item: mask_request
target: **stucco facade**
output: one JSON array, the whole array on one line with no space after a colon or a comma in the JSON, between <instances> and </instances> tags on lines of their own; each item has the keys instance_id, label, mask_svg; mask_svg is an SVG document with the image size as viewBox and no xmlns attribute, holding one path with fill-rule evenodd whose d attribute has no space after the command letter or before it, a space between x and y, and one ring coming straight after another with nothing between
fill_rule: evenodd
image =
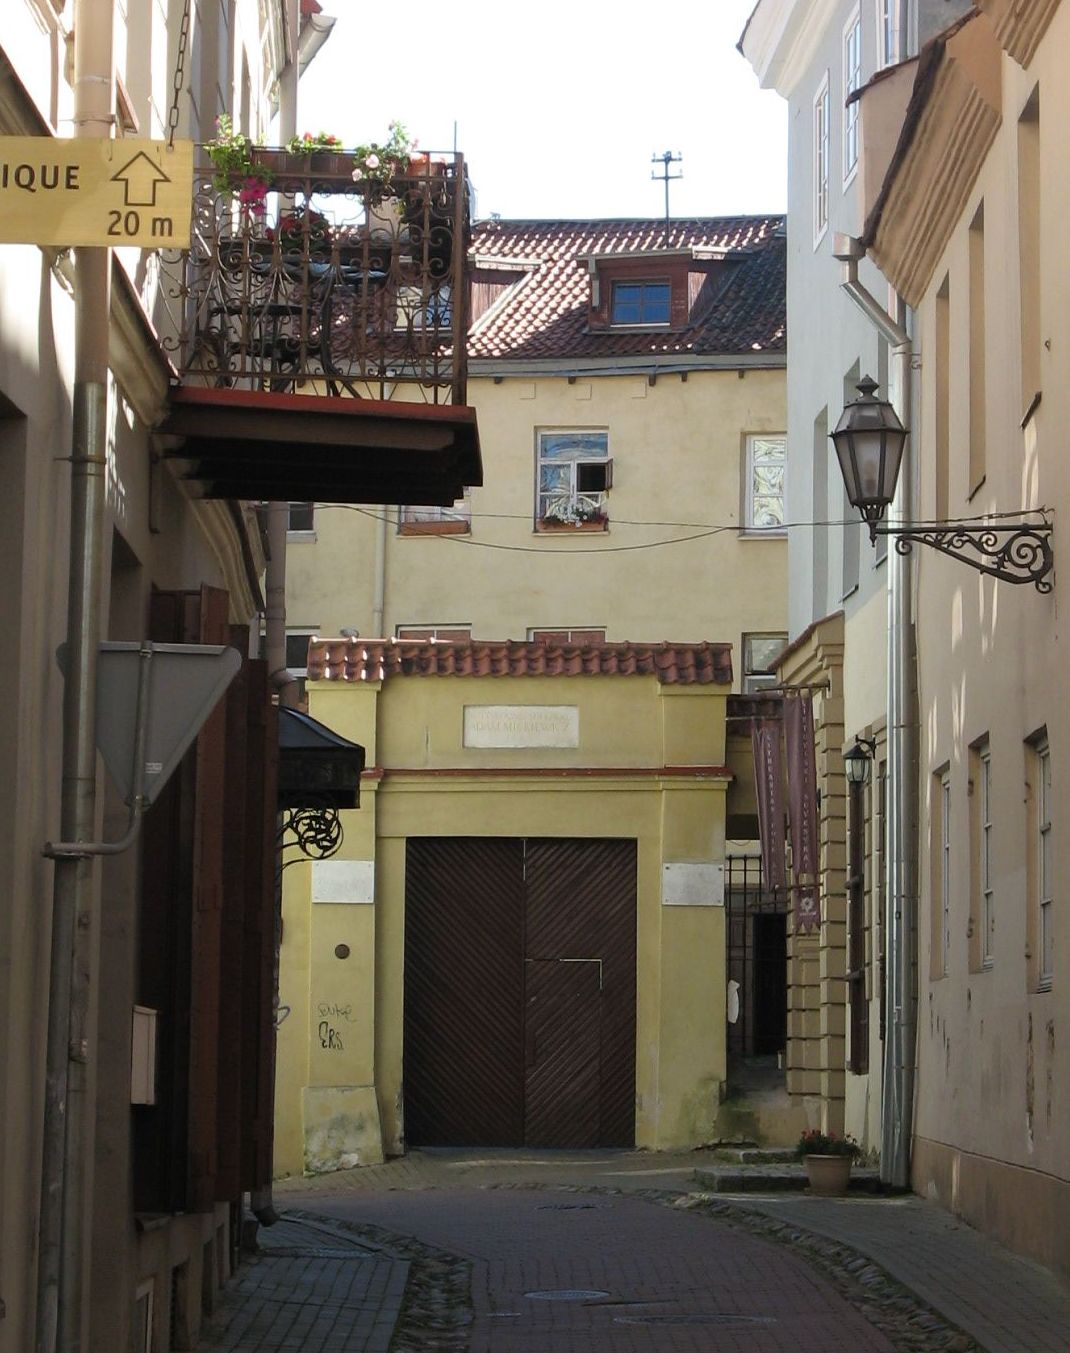
<instances>
[{"instance_id":1,"label":"stucco facade","mask_svg":"<svg viewBox=\"0 0 1070 1353\"><path fill-rule=\"evenodd\" d=\"M1058 881L1069 867L1059 820L1066 730L1058 577L1049 595L979 576L959 563L925 551L916 564L920 707L921 903L918 925L918 1093L913 1166L913 1185L1012 1245L1063 1271L1070 1269L1070 1158L1064 1124L1070 1067L1060 1030L1067 1017L1068 928L1060 923ZM922 365L918 465L919 516L962 518L1048 506L1059 519L1070 489L1059 439L1070 410L1057 356L1069 341L1061 237L1070 191L1059 134L1070 112L1063 73L1070 46L1070 14L1064 4L988 6L946 42L925 112L925 135L907 143L873 246L917 308ZM909 216L897 205L903 192L935 200L947 198L921 271L908 261ZM986 114L968 146L956 146L965 91Z\"/></svg>"},{"instance_id":2,"label":"stucco facade","mask_svg":"<svg viewBox=\"0 0 1070 1353\"><path fill-rule=\"evenodd\" d=\"M700 640L712 634L740 649L744 632L783 632L787 545L782 534L742 532L747 434L782 434L784 415L783 370L744 368L667 374L652 382L647 373L471 377L468 396L477 411L486 470L484 487L471 491L471 531L461 535L408 535L398 530L398 510L315 506L313 533L290 532L287 554L287 629L293 633L336 635L352 628L367 637L390 636L405 628L468 628L475 639L524 639L533 630L602 629L608 641ZM605 430L614 468L606 531L539 533L535 520L537 431L556 428Z\"/></svg>"},{"instance_id":3,"label":"stucco facade","mask_svg":"<svg viewBox=\"0 0 1070 1353\"><path fill-rule=\"evenodd\" d=\"M634 1142L653 1149L698 1145L712 1134L725 1076L725 995L723 881L725 804L730 775L725 763L725 708L729 684L665 684L654 675L446 676L395 673L382 680L316 680L309 685L313 716L366 748L368 763L359 810L342 814L346 838L338 858L287 869L279 999L288 1013L280 1026L275 1165L279 1173L313 1172L372 1162L405 1149L402 1029L405 1015L406 839L411 838L617 839L637 842L635 889L636 974ZM513 746L479 747L465 731L466 710L513 710ZM572 748L544 746L516 713L567 710L576 730Z\"/></svg>"}]
</instances>

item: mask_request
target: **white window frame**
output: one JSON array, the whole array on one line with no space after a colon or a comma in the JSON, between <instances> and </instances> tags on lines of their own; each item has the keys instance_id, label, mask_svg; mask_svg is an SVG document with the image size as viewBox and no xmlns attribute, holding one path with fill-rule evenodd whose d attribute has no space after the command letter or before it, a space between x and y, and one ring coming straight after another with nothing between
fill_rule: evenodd
<instances>
[{"instance_id":1,"label":"white window frame","mask_svg":"<svg viewBox=\"0 0 1070 1353\"><path fill-rule=\"evenodd\" d=\"M986 745L978 751L978 771L980 786L978 826L979 830L979 879L981 922L981 963L983 968L992 968L994 959L993 939L994 911L994 891L992 881L992 845L994 828L992 810L991 749Z\"/></svg>"},{"instance_id":2,"label":"white window frame","mask_svg":"<svg viewBox=\"0 0 1070 1353\"><path fill-rule=\"evenodd\" d=\"M782 537L786 535L785 515L786 499L787 435L779 432L746 434L745 443L744 531L749 535ZM779 525L759 525L755 520L758 502L763 499L772 499L772 495L756 493L755 477L756 473L755 451L758 443L778 443L783 447L780 459L783 471L781 492L779 497L781 521Z\"/></svg>"},{"instance_id":3,"label":"white window frame","mask_svg":"<svg viewBox=\"0 0 1070 1353\"><path fill-rule=\"evenodd\" d=\"M1036 842L1038 987L1045 990L1051 987L1054 973L1052 852L1053 848L1051 774L1051 757L1049 743L1045 740L1035 746L1036 784Z\"/></svg>"},{"instance_id":4,"label":"white window frame","mask_svg":"<svg viewBox=\"0 0 1070 1353\"><path fill-rule=\"evenodd\" d=\"M901 49L901 35L902 11L901 0L876 0L876 30L877 34L878 70L897 64L902 58Z\"/></svg>"},{"instance_id":5,"label":"white window frame","mask_svg":"<svg viewBox=\"0 0 1070 1353\"><path fill-rule=\"evenodd\" d=\"M820 243L828 230L830 203L831 109L829 75L827 70L813 101L813 128L814 248Z\"/></svg>"},{"instance_id":6,"label":"white window frame","mask_svg":"<svg viewBox=\"0 0 1070 1353\"><path fill-rule=\"evenodd\" d=\"M945 977L949 971L949 958L951 942L951 837L950 826L951 804L951 782L950 769L940 773L940 876L941 937L942 949L940 971Z\"/></svg>"},{"instance_id":7,"label":"white window frame","mask_svg":"<svg viewBox=\"0 0 1070 1353\"><path fill-rule=\"evenodd\" d=\"M860 152L860 125L861 105L857 99L849 100L851 94L861 88L862 78L862 34L860 8L856 6L844 27L842 48L843 66L844 116L843 127L843 183L846 188L857 172Z\"/></svg>"},{"instance_id":8,"label":"white window frame","mask_svg":"<svg viewBox=\"0 0 1070 1353\"><path fill-rule=\"evenodd\" d=\"M541 626L527 629L527 642L543 642L546 634L560 634L565 636L563 642L571 644L578 642L572 637L577 634L601 633L601 639L585 641L592 645L606 644L607 640L606 635L606 626L585 626L558 627L548 626Z\"/></svg>"},{"instance_id":9,"label":"white window frame","mask_svg":"<svg viewBox=\"0 0 1070 1353\"><path fill-rule=\"evenodd\" d=\"M398 526L400 534L405 534L405 527L422 526L433 527L439 525L452 526L459 535L471 531L471 501L469 492L466 488L462 498L449 507L405 505L399 506L398 519Z\"/></svg>"},{"instance_id":10,"label":"white window frame","mask_svg":"<svg viewBox=\"0 0 1070 1353\"><path fill-rule=\"evenodd\" d=\"M305 626L286 627L285 636L287 649L291 638L302 637L309 641L317 637L319 633L318 629L311 629ZM307 658L306 665L297 667L287 664L287 670L296 677L302 679L307 677Z\"/></svg>"},{"instance_id":11,"label":"white window frame","mask_svg":"<svg viewBox=\"0 0 1070 1353\"><path fill-rule=\"evenodd\" d=\"M742 636L741 649L741 694L758 694L763 690L778 685L778 675L752 665L750 651L752 641L779 641L781 654L787 645L789 635L785 632L764 632L744 632Z\"/></svg>"},{"instance_id":12,"label":"white window frame","mask_svg":"<svg viewBox=\"0 0 1070 1353\"><path fill-rule=\"evenodd\" d=\"M471 639L471 624L466 622L451 624L425 625L412 624L400 625L395 626L395 638L397 642L464 642L464 640L453 637L442 638L441 635L453 635L459 632L465 632L467 640ZM427 631L418 637L404 634L405 630Z\"/></svg>"},{"instance_id":13,"label":"white window frame","mask_svg":"<svg viewBox=\"0 0 1070 1353\"><path fill-rule=\"evenodd\" d=\"M288 515L287 524L287 536L290 541L316 540L316 528L315 523L316 503L307 501L289 502L287 506ZM312 525L308 527L295 527L290 524L293 516L293 508L298 507L305 507L306 505L310 508Z\"/></svg>"},{"instance_id":14,"label":"white window frame","mask_svg":"<svg viewBox=\"0 0 1070 1353\"><path fill-rule=\"evenodd\" d=\"M536 429L535 514L536 527L549 521L578 527L591 518L607 516L607 499L612 480L612 459L609 453L609 429L594 427L548 427ZM571 436L586 438L601 438L605 449L601 455L592 453L560 458L543 457L544 438ZM604 466L606 488L601 490L582 489L580 485L580 467L592 465ZM568 468L568 486L552 490L543 489L543 464Z\"/></svg>"}]
</instances>

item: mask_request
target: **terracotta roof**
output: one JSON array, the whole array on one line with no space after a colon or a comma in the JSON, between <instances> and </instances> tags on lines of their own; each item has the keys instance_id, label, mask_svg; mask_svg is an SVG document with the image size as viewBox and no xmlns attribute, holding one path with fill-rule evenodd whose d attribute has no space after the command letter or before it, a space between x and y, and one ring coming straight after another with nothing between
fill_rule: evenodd
<instances>
[{"instance_id":1,"label":"terracotta roof","mask_svg":"<svg viewBox=\"0 0 1070 1353\"><path fill-rule=\"evenodd\" d=\"M732 683L731 645L714 643L645 645L626 642L579 646L517 641L466 641L460 642L339 639L316 639L309 645L307 678L355 681L380 680L395 676L484 676L508 677L608 675L655 675L660 684L700 685Z\"/></svg>"},{"instance_id":2,"label":"terracotta roof","mask_svg":"<svg viewBox=\"0 0 1070 1353\"><path fill-rule=\"evenodd\" d=\"M491 220L476 224L471 248L477 268L482 261L500 267L515 259L525 270L522 276L473 327L468 347L471 359L641 356L656 358L786 351L785 217L778 215L665 220ZM593 255L693 251L727 260L696 301L687 327L671 331L589 330L587 322L591 282L586 259Z\"/></svg>"}]
</instances>

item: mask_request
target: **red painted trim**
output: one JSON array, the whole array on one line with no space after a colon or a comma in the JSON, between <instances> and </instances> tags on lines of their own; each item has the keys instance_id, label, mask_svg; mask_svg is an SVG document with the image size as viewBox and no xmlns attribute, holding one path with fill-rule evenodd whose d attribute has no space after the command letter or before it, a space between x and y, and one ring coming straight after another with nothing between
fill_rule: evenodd
<instances>
[{"instance_id":1,"label":"red painted trim","mask_svg":"<svg viewBox=\"0 0 1070 1353\"><path fill-rule=\"evenodd\" d=\"M335 413L360 418L393 418L402 421L476 425L476 411L473 407L447 404L437 405L320 395L313 396L180 385L171 388L170 399L173 404L189 407L220 407L243 408L266 412L309 414Z\"/></svg>"},{"instance_id":2,"label":"red painted trim","mask_svg":"<svg viewBox=\"0 0 1070 1353\"><path fill-rule=\"evenodd\" d=\"M424 778L445 778L478 777L494 779L507 778L574 778L591 779L629 777L650 778L735 779L734 773L726 765L705 765L701 766L609 767L490 767L484 766L437 768L406 768L400 767L376 768L372 771L365 771L362 778L384 779L388 777L409 776Z\"/></svg>"}]
</instances>

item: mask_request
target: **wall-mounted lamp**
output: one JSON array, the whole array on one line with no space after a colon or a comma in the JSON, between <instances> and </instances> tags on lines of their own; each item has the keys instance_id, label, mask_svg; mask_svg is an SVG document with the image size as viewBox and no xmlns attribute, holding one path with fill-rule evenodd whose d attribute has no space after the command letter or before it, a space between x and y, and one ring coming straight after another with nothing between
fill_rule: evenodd
<instances>
[{"instance_id":1,"label":"wall-mounted lamp","mask_svg":"<svg viewBox=\"0 0 1070 1353\"><path fill-rule=\"evenodd\" d=\"M872 542L880 535L892 537L899 554L909 554L915 542L928 545L986 574L1016 584L1032 583L1043 594L1052 591L1053 554L1051 544L1052 526L1046 509L1037 509L1038 522L1013 521L997 518L975 524L960 522L913 523L900 527L879 524L893 499L907 433L890 402L876 397L877 385L867 376L856 385L860 398L848 403L831 435L849 498L868 525Z\"/></svg>"},{"instance_id":2,"label":"wall-mounted lamp","mask_svg":"<svg viewBox=\"0 0 1070 1353\"><path fill-rule=\"evenodd\" d=\"M876 751L876 740L856 737L855 744L843 757L845 774L848 783L852 785L866 785L870 777L871 763Z\"/></svg>"}]
</instances>

